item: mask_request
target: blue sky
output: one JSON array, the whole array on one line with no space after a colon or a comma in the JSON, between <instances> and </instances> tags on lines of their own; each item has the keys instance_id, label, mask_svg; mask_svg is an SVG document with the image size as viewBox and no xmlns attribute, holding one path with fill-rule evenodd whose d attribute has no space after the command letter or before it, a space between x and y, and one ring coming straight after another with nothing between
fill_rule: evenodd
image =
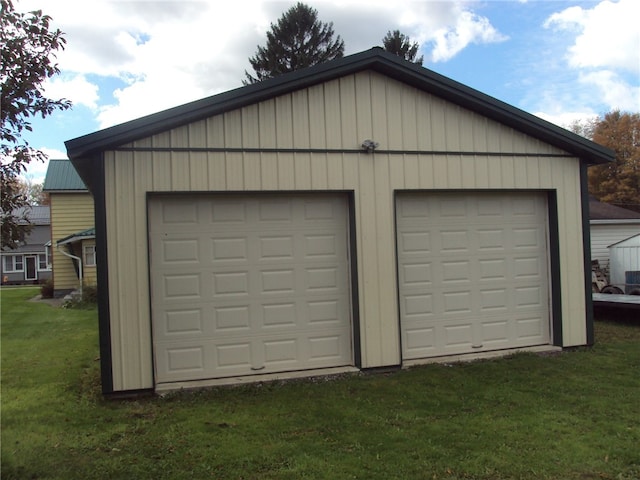
<instances>
[{"instance_id":1,"label":"blue sky","mask_svg":"<svg viewBox=\"0 0 640 480\"><path fill-rule=\"evenodd\" d=\"M479 1L349 1L311 0L304 2L318 10L320 20L333 23L335 32L345 40L345 54L355 53L381 44L386 31L398 29L420 44L425 67L562 126L612 110L640 111L640 1L636 0L544 1L489 0ZM74 108L34 122L34 132L27 137L33 147L44 150L52 158L67 157L63 142L113 125L241 86L245 70L251 70L247 59L265 42L265 31L295 2L248 0L229 1L93 0L89 3L79 0L17 0L15 8L22 11L41 9L53 17L53 25L66 33L67 48L57 56L61 74L45 85L46 96L72 99ZM42 182L47 165L33 164L26 175L34 182Z\"/></svg>"}]
</instances>

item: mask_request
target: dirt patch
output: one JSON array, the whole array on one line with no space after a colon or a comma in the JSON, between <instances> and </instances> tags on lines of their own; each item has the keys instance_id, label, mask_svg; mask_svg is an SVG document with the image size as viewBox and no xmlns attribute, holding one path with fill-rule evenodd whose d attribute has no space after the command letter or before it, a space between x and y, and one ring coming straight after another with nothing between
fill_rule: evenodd
<instances>
[{"instance_id":1,"label":"dirt patch","mask_svg":"<svg viewBox=\"0 0 640 480\"><path fill-rule=\"evenodd\" d=\"M30 302L43 303L49 304L50 306L55 307L59 307L64 303L64 299L62 298L44 298L40 295L37 295L29 300Z\"/></svg>"}]
</instances>

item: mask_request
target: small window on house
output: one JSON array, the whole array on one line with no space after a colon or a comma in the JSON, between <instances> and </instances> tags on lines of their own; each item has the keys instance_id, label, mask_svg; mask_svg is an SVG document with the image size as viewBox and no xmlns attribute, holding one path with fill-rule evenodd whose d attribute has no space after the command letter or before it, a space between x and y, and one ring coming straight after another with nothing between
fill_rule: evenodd
<instances>
[{"instance_id":1,"label":"small window on house","mask_svg":"<svg viewBox=\"0 0 640 480\"><path fill-rule=\"evenodd\" d=\"M38 270L48 270L49 268L48 259L48 255L46 254L38 254Z\"/></svg>"},{"instance_id":2,"label":"small window on house","mask_svg":"<svg viewBox=\"0 0 640 480\"><path fill-rule=\"evenodd\" d=\"M89 246L84 246L84 258L85 266L96 266L96 256L95 245L91 245Z\"/></svg>"},{"instance_id":3,"label":"small window on house","mask_svg":"<svg viewBox=\"0 0 640 480\"><path fill-rule=\"evenodd\" d=\"M8 273L15 272L20 272L24 271L23 255L8 255L3 257L3 263L4 261L3 268L4 272Z\"/></svg>"}]
</instances>

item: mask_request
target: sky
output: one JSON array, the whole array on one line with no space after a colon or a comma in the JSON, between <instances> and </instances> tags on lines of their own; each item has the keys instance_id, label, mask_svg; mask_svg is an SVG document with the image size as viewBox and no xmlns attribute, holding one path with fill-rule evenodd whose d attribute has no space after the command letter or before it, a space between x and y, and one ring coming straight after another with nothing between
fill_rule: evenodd
<instances>
[{"instance_id":1,"label":"sky","mask_svg":"<svg viewBox=\"0 0 640 480\"><path fill-rule=\"evenodd\" d=\"M381 45L386 32L397 29L420 44L420 55L425 55L422 66L565 128L576 120L585 120L615 109L640 113L640 0L439 0L365 0L306 0L306 4L316 9L321 22L333 22L334 32L345 41L345 56ZM53 18L52 27L63 30L68 45L56 58L61 73L42 85L47 98L65 98L73 101L73 108L33 122L33 132L25 136L31 146L47 153L50 158L66 158L65 141L175 106L241 87L245 71L253 73L248 60L266 41L266 30L296 1L222 0L13 0L16 11L42 10ZM31 163L26 176L33 183L43 182L47 164Z\"/></svg>"}]
</instances>

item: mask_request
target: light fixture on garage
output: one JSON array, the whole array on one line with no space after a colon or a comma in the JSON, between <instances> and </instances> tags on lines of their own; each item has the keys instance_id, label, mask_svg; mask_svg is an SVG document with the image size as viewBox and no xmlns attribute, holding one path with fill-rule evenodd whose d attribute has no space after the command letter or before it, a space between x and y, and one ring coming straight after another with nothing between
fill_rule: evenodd
<instances>
[{"instance_id":1,"label":"light fixture on garage","mask_svg":"<svg viewBox=\"0 0 640 480\"><path fill-rule=\"evenodd\" d=\"M361 146L366 153L372 153L379 145L379 143L369 139L367 139L362 142Z\"/></svg>"}]
</instances>

